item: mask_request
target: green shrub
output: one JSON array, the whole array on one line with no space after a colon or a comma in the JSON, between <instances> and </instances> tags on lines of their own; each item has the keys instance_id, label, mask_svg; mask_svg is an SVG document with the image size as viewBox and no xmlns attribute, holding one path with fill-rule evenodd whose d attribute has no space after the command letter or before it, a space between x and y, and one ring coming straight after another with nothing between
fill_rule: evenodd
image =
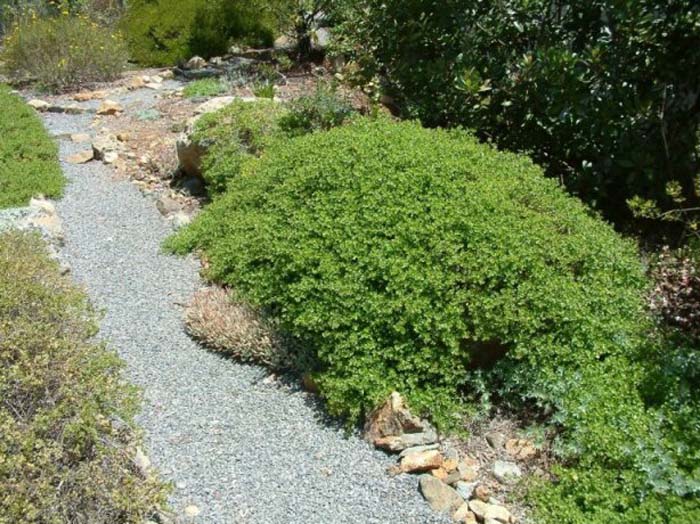
<instances>
[{"instance_id":1,"label":"green shrub","mask_svg":"<svg viewBox=\"0 0 700 524\"><path fill-rule=\"evenodd\" d=\"M621 224L632 218L624 202L636 195L656 202L663 211L674 205L664 189L669 182L678 183L690 209L700 205L700 194L693 187L693 176L698 174L697 133L700 122L700 105L690 93L700 92L700 78L687 72L700 69L700 4L693 0L595 0L589 1L509 0L490 2L475 0L359 0L349 3L343 51L351 54L367 79L378 78L406 115L419 118L427 125L463 125L475 129L480 136L510 150L529 151L551 176L562 179L570 190Z\"/></svg>"},{"instance_id":2,"label":"green shrub","mask_svg":"<svg viewBox=\"0 0 700 524\"><path fill-rule=\"evenodd\" d=\"M273 39L273 24L265 15L257 1L195 0L134 0L129 3L123 26L127 36L132 58L144 65L164 66L171 65L195 55L208 58L226 53L233 40L258 45L270 45Z\"/></svg>"},{"instance_id":3,"label":"green shrub","mask_svg":"<svg viewBox=\"0 0 700 524\"><path fill-rule=\"evenodd\" d=\"M25 104L19 96L13 95L7 87L0 85L0 137L0 208L26 205L32 196L42 194L48 197L59 197L62 193L65 182L59 165L57 147L48 135L35 111Z\"/></svg>"},{"instance_id":4,"label":"green shrub","mask_svg":"<svg viewBox=\"0 0 700 524\"><path fill-rule=\"evenodd\" d=\"M550 182L527 159L498 153L461 132L427 131L414 124L361 123L272 145L259 161L246 164L246 173L229 181L229 191L170 244L179 251L202 248L211 262L209 276L239 289L247 299L278 311L290 331L314 347L320 363L320 381L332 411L357 417L394 389L404 392L417 409L429 411L443 424L469 378L471 360L492 359L507 350L492 372L523 397L563 411L574 402L575 378L561 376L563 369L580 369L579 383L597 380L596 370L606 370L634 355L644 323L640 291L645 282L633 248Z\"/></svg>"},{"instance_id":5,"label":"green shrub","mask_svg":"<svg viewBox=\"0 0 700 524\"><path fill-rule=\"evenodd\" d=\"M60 275L57 262L50 259L39 237L17 233L6 233L0 236L0 405L0 523L48 524L74 522L95 522L126 523L143 522L166 501L163 487L153 474L142 476L133 462L137 444L132 419L137 406L137 397L133 388L125 384L121 377L122 364L116 355L93 340L97 329L96 316L84 293Z\"/></svg>"},{"instance_id":6,"label":"green shrub","mask_svg":"<svg viewBox=\"0 0 700 524\"><path fill-rule=\"evenodd\" d=\"M86 83L108 81L117 79L127 64L127 51L119 33L102 26L83 15L74 16L67 13L52 17L25 16L18 19L4 41L4 49L2 55L7 73L17 81L31 81L46 89L58 90L76 87Z\"/></svg>"},{"instance_id":7,"label":"green shrub","mask_svg":"<svg viewBox=\"0 0 700 524\"><path fill-rule=\"evenodd\" d=\"M215 195L224 191L229 181L238 176L244 163L260 154L269 143L279 134L278 123L279 119L285 112L285 107L270 100L260 100L253 102L237 100L222 110L202 116L196 124L192 139L197 142L207 145L207 152L203 159L202 169L210 194Z\"/></svg>"},{"instance_id":8,"label":"green shrub","mask_svg":"<svg viewBox=\"0 0 700 524\"><path fill-rule=\"evenodd\" d=\"M331 412L356 420L395 389L405 394L414 410L430 417L444 428L456 427L479 393L484 391L513 408L538 412L556 432L555 453L571 465L554 485L532 491L533 512L545 522L632 523L643 516L659 524L674 515L677 522L698 511L691 497L698 492L700 464L697 419L697 375L689 350L659 343L643 301L648 285L634 245L619 236L524 157L498 152L459 130L427 130L414 123L360 120L333 130L270 144L261 158L246 163L242 174L229 182L227 192L167 243L173 251L201 250L209 262L207 277L236 289L245 300L270 312L299 343L315 355L314 376Z\"/></svg>"},{"instance_id":9,"label":"green shrub","mask_svg":"<svg viewBox=\"0 0 700 524\"><path fill-rule=\"evenodd\" d=\"M193 81L187 84L184 89L183 95L188 98L217 96L228 91L228 86L221 79L202 79Z\"/></svg>"},{"instance_id":10,"label":"green shrub","mask_svg":"<svg viewBox=\"0 0 700 524\"><path fill-rule=\"evenodd\" d=\"M312 94L302 96L291 101L288 105L290 111L280 120L280 126L284 132L291 136L297 136L320 130L327 130L343 124L354 112L351 102L339 94L334 86L327 84L319 83Z\"/></svg>"}]
</instances>

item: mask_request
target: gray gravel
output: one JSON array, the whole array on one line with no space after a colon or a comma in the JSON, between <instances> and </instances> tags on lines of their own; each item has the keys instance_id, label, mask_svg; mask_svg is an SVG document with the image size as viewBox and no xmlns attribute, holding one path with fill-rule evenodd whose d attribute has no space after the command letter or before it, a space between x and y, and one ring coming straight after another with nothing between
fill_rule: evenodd
<instances>
[{"instance_id":1,"label":"gray gravel","mask_svg":"<svg viewBox=\"0 0 700 524\"><path fill-rule=\"evenodd\" d=\"M184 333L181 322L182 305L201 284L196 260L165 256L159 246L172 230L149 199L128 181L115 180L112 169L96 162L83 165L62 164L70 183L57 207L64 224L65 244L61 256L72 266L74 278L85 284L95 303L105 310L101 334L126 361L128 378L144 390L144 406L139 421L146 433L146 451L163 476L176 486L170 503L179 514L191 503L202 509L196 523L314 524L437 523L449 522L431 512L418 492L416 476L389 477L384 470L396 461L373 449L355 435L348 437L340 426L327 419L313 397L296 387L270 378L263 368L238 364L203 350ZM44 121L54 136L90 131L91 115L45 114ZM153 101L154 92L139 89L119 101L144 107ZM85 147L60 139L61 159Z\"/></svg>"}]
</instances>

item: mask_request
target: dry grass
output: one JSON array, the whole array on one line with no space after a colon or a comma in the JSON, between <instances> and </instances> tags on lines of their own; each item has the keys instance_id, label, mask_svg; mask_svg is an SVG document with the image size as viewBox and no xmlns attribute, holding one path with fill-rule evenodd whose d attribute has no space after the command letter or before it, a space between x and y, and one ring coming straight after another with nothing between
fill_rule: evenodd
<instances>
[{"instance_id":1,"label":"dry grass","mask_svg":"<svg viewBox=\"0 0 700 524\"><path fill-rule=\"evenodd\" d=\"M207 287L197 292L186 309L185 322L187 332L193 337L212 350L232 356L241 361L261 364L274 368L286 367L289 358L281 338L264 318L250 306L236 299L230 291L219 287Z\"/></svg>"}]
</instances>

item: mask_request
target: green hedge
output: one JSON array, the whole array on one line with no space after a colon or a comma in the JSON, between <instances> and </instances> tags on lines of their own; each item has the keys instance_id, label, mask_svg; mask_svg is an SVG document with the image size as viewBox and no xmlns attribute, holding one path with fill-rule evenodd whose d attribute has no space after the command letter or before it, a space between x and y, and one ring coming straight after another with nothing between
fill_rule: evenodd
<instances>
[{"instance_id":1,"label":"green hedge","mask_svg":"<svg viewBox=\"0 0 700 524\"><path fill-rule=\"evenodd\" d=\"M274 22L262 7L260 1L194 0L135 0L129 2L123 25L133 60L143 65L170 66L196 55L206 58L226 54L233 40L254 45L270 45L274 38Z\"/></svg>"},{"instance_id":2,"label":"green hedge","mask_svg":"<svg viewBox=\"0 0 700 524\"><path fill-rule=\"evenodd\" d=\"M18 96L11 94L10 89L0 84L0 137L0 208L26 205L31 197L40 194L50 197L61 197L65 181L59 165L57 147L48 135L35 111L31 108Z\"/></svg>"},{"instance_id":3,"label":"green hedge","mask_svg":"<svg viewBox=\"0 0 700 524\"><path fill-rule=\"evenodd\" d=\"M165 501L165 487L151 474L144 478L133 462L138 442L132 420L139 401L135 390L121 379L122 362L93 338L97 330L96 314L84 293L59 274L58 262L50 259L40 237L13 232L0 235L0 400L0 523L57 524L71 522L133 523L146 521Z\"/></svg>"}]
</instances>

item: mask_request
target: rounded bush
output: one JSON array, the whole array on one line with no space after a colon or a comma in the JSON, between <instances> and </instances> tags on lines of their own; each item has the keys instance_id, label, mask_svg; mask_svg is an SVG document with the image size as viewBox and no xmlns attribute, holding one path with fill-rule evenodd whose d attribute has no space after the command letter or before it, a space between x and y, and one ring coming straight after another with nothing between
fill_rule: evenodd
<instances>
[{"instance_id":1,"label":"rounded bush","mask_svg":"<svg viewBox=\"0 0 700 524\"><path fill-rule=\"evenodd\" d=\"M463 131L427 130L417 124L359 119L350 125L273 144L260 159L247 164L242 175L230 180L227 193L214 202L193 224L169 242L175 251L203 250L210 263L207 276L236 288L247 300L274 313L286 329L313 352L317 361L316 378L332 412L357 418L394 390L404 393L415 410L429 413L439 424L452 425L465 404L462 399L484 374L505 395L531 401L560 414L562 423L590 427L609 442L630 438L626 430L610 431L611 423L637 429L640 424L632 420L639 413L632 362L636 357L645 325L642 294L645 281L633 244L622 239L578 201L570 197L526 157L498 152ZM606 400L608 380L600 378L625 370L629 384ZM581 430L580 441L595 446L601 443ZM581 409L590 402L596 409Z\"/></svg>"},{"instance_id":2,"label":"rounded bush","mask_svg":"<svg viewBox=\"0 0 700 524\"><path fill-rule=\"evenodd\" d=\"M129 4L123 24L133 59L142 65L165 66L171 65L197 54L205 58L226 54L233 39L256 45L270 45L273 39L273 24L261 12L259 2L231 2L220 0L132 0Z\"/></svg>"}]
</instances>

